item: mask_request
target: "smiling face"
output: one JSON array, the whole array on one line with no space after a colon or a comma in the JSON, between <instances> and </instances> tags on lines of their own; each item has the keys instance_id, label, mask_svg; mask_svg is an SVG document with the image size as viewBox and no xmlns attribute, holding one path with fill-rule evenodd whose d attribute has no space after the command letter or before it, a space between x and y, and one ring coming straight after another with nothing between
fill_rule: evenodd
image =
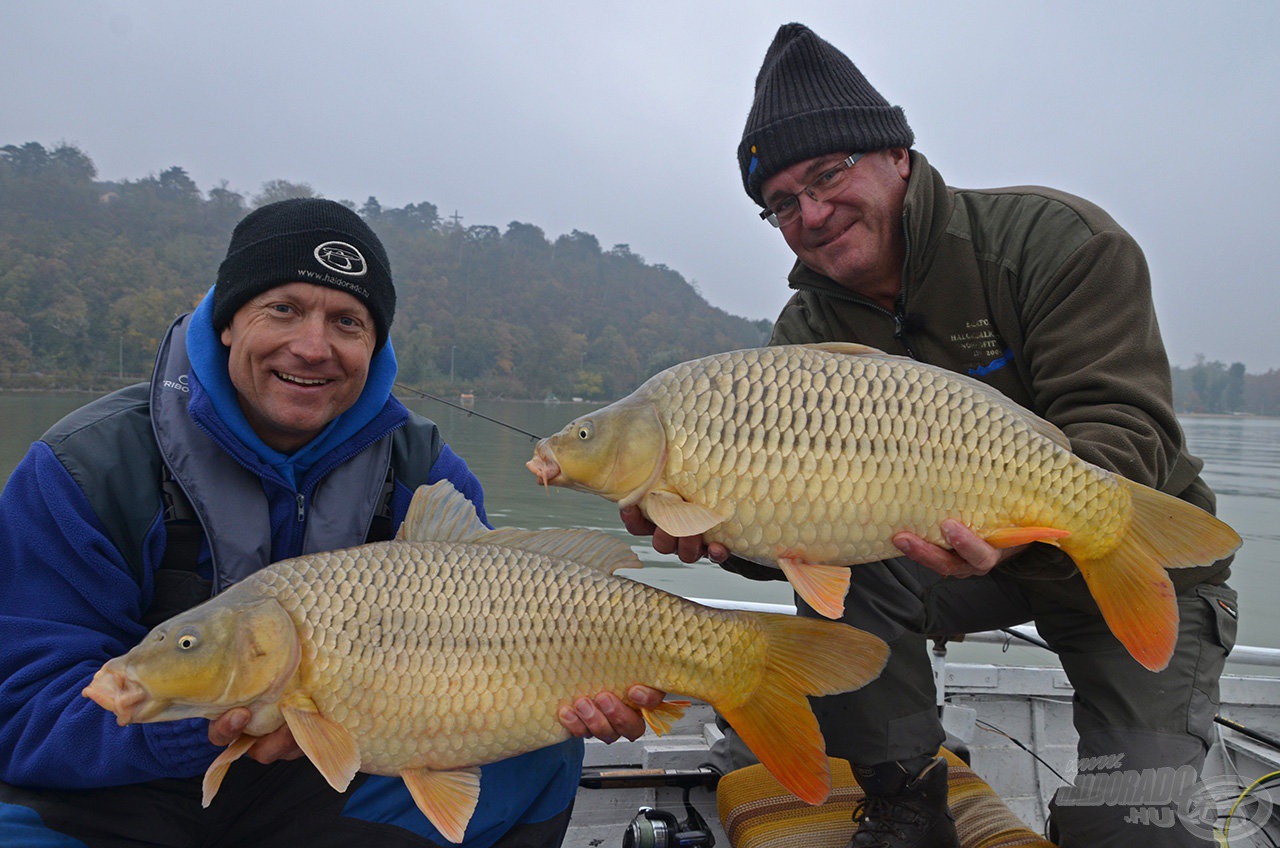
<instances>
[{"instance_id":1,"label":"smiling face","mask_svg":"<svg viewBox=\"0 0 1280 848\"><path fill-rule=\"evenodd\" d=\"M221 342L230 348L229 375L248 423L266 445L286 454L303 446L358 400L367 378L376 340L375 324L367 308L351 294L326 287L298 282L277 286L248 301L235 314L230 324L221 333Z\"/></svg>"},{"instance_id":2,"label":"smiling face","mask_svg":"<svg viewBox=\"0 0 1280 848\"><path fill-rule=\"evenodd\" d=\"M842 189L822 203L801 195L801 217L781 228L787 244L805 265L857 293L891 303L900 281L906 246L902 225L903 206L910 169L909 153L902 147L868 153L850 170ZM799 194L825 171L839 163L848 153L836 153L796 163L766 180L762 187L765 204L772 206L791 195Z\"/></svg>"}]
</instances>

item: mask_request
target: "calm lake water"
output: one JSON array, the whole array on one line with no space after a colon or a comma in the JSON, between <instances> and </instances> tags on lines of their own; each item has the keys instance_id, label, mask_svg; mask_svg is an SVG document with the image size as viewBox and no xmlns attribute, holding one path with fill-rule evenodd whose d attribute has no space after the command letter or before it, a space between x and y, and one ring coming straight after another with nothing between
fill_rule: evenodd
<instances>
[{"instance_id":1,"label":"calm lake water","mask_svg":"<svg viewBox=\"0 0 1280 848\"><path fill-rule=\"evenodd\" d=\"M1187 417L1182 422L1193 452L1205 460L1205 477L1219 496L1219 515L1245 537L1245 544L1236 561L1231 582L1241 595L1240 644L1280 647L1280 512L1280 419ZM437 422L447 441L468 463L484 484L490 520L495 526L596 528L632 540L621 528L616 508L602 499L561 489L543 490L523 465L532 454L533 440L476 416L429 399L407 400L408 406ZM691 566L658 554L638 539L634 547L647 566L627 575L681 595L791 604L792 596L785 583L749 581L703 562ZM34 439L58 418L92 398L85 394L0 393L0 481L4 481ZM594 405L570 403L479 402L474 411L539 435L548 435ZM952 646L951 659L991 661L997 647L961 644ZM1016 662L1051 663L1041 651L1030 649L1016 653Z\"/></svg>"}]
</instances>

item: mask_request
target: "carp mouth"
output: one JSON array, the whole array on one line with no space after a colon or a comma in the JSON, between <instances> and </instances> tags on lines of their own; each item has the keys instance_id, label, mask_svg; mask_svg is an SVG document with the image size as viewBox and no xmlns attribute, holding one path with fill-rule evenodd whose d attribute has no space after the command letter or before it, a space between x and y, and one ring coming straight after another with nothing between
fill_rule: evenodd
<instances>
[{"instance_id":1,"label":"carp mouth","mask_svg":"<svg viewBox=\"0 0 1280 848\"><path fill-rule=\"evenodd\" d=\"M108 663L96 673L88 686L83 689L81 694L116 715L118 725L124 726L136 721L146 721L148 717L158 712L160 705L150 699L145 689L142 685Z\"/></svg>"},{"instance_id":2,"label":"carp mouth","mask_svg":"<svg viewBox=\"0 0 1280 848\"><path fill-rule=\"evenodd\" d=\"M533 473L544 487L555 484L556 479L561 475L561 469L549 448L540 443L536 448L534 457L526 463L526 468Z\"/></svg>"}]
</instances>

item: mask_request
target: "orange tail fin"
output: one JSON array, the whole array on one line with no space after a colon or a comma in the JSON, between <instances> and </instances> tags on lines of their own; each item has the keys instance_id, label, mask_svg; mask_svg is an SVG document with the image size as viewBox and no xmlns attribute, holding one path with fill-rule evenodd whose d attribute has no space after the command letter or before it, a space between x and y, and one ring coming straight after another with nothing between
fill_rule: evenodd
<instances>
[{"instance_id":1,"label":"orange tail fin","mask_svg":"<svg viewBox=\"0 0 1280 848\"><path fill-rule=\"evenodd\" d=\"M760 614L768 655L759 686L740 703L730 708L717 704L717 708L780 783L808 804L821 804L830 793L830 774L824 739L805 696L833 694L856 689L877 677L884 665L889 651L884 642L872 635L840 623L784 615Z\"/></svg>"},{"instance_id":2,"label":"orange tail fin","mask_svg":"<svg viewBox=\"0 0 1280 848\"><path fill-rule=\"evenodd\" d=\"M1090 560L1073 557L1113 634L1145 668L1158 672L1167 666L1175 646L1178 630L1178 613L1174 589L1165 569L1210 565L1236 551L1242 542L1233 529L1207 512L1184 501L1119 477L1132 493L1133 513L1129 528L1116 547L1102 557ZM1062 539L1061 547L1072 555L1070 540Z\"/></svg>"}]
</instances>

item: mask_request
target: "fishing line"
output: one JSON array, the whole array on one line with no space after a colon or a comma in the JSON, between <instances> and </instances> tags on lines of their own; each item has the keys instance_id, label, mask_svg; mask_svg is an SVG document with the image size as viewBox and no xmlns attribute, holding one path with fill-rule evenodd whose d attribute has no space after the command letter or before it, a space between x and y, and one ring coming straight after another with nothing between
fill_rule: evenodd
<instances>
[{"instance_id":1,"label":"fishing line","mask_svg":"<svg viewBox=\"0 0 1280 848\"><path fill-rule=\"evenodd\" d=\"M472 409L449 401L429 393L396 382L394 386L398 389L415 394L424 399L429 399L491 422L525 436L535 441L539 441L542 437L492 417L476 412Z\"/></svg>"}]
</instances>

